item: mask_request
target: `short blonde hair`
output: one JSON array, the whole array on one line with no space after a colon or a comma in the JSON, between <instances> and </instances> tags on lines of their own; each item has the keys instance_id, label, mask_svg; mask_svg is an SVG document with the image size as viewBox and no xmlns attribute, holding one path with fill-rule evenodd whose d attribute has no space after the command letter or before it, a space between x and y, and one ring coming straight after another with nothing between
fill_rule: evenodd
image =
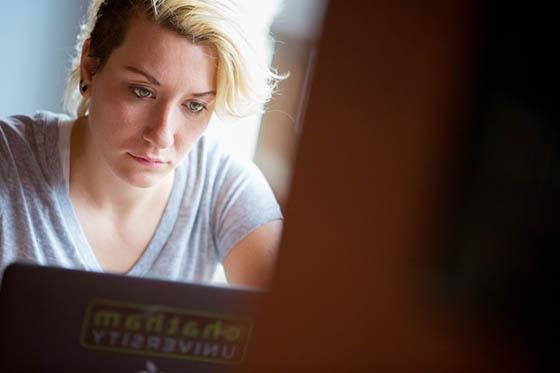
<instances>
[{"instance_id":1,"label":"short blonde hair","mask_svg":"<svg viewBox=\"0 0 560 373\"><path fill-rule=\"evenodd\" d=\"M89 108L89 99L82 97L79 92L81 51L85 40L91 38L89 56L99 58L98 71L103 68L111 52L123 42L127 31L130 18L136 15L144 16L162 26L188 38L192 43L207 45L214 49L217 56L217 72L216 113L220 116L242 117L263 111L265 105L270 99L279 80L284 78L271 68L259 49L265 46L261 37L268 38L268 32L256 32L247 28L251 23L246 12L232 0L92 0L86 21L81 27L76 44L76 55L72 61L65 94L65 105L69 114L79 117L87 115Z\"/></svg>"}]
</instances>

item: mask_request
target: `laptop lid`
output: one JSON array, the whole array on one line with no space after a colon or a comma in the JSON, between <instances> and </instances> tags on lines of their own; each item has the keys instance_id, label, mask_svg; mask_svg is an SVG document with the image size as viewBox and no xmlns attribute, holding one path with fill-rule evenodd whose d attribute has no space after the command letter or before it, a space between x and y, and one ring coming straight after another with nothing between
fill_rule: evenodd
<instances>
[{"instance_id":1,"label":"laptop lid","mask_svg":"<svg viewBox=\"0 0 560 373\"><path fill-rule=\"evenodd\" d=\"M223 372L242 365L247 353L247 343L253 330L252 316L263 294L258 291L165 281L16 263L9 266L5 271L0 292L0 347L2 351L0 371L105 372L163 372L167 373L191 371L202 372Z\"/></svg>"}]
</instances>

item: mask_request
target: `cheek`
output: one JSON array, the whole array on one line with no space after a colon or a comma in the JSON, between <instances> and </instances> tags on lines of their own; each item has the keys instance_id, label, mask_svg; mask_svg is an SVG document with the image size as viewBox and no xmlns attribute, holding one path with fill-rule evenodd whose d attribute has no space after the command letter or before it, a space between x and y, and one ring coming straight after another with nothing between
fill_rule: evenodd
<instances>
[{"instance_id":1,"label":"cheek","mask_svg":"<svg viewBox=\"0 0 560 373\"><path fill-rule=\"evenodd\" d=\"M133 105L129 105L126 101L126 97L122 97L122 94L117 93L117 87L107 87L109 88L97 91L92 97L90 105L90 116L92 123L92 130L97 133L106 137L108 142L113 142L119 139L123 135L133 130L135 125L138 121L136 118L140 116L137 109L135 109Z\"/></svg>"}]
</instances>

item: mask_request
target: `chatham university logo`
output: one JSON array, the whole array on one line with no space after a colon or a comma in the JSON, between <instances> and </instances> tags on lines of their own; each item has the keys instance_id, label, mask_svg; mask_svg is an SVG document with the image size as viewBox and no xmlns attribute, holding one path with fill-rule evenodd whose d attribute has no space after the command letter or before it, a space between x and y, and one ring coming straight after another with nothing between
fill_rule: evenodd
<instances>
[{"instance_id":1,"label":"chatham university logo","mask_svg":"<svg viewBox=\"0 0 560 373\"><path fill-rule=\"evenodd\" d=\"M169 358L199 360L215 363L238 363L242 361L251 329L250 320L236 318L225 315L218 315L186 310L177 309L156 305L141 305L103 300L94 300L89 303L83 324L81 338L81 344L84 348L116 352L123 352ZM145 369L140 373L161 373L153 361L147 360Z\"/></svg>"}]
</instances>

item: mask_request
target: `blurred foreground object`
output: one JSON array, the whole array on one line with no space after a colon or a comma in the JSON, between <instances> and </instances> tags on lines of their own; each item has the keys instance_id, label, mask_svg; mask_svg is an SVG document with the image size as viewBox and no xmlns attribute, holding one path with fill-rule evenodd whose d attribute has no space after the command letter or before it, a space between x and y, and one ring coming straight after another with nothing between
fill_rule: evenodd
<instances>
[{"instance_id":1,"label":"blurred foreground object","mask_svg":"<svg viewBox=\"0 0 560 373\"><path fill-rule=\"evenodd\" d=\"M552 258L544 240L553 238L553 197L557 189L558 137L546 124L554 123L554 112L538 111L551 102L544 77L556 73L557 63L545 63L553 47L552 36L540 29L542 18L553 13L533 4L515 9L510 4L494 8L470 1L330 1L300 142L286 214L286 225L275 278L260 317L248 357L250 371L285 372L335 371L424 372L494 372L545 371L551 367L543 331L554 321L546 308L552 295ZM534 38L547 49L536 48Z\"/></svg>"}]
</instances>

